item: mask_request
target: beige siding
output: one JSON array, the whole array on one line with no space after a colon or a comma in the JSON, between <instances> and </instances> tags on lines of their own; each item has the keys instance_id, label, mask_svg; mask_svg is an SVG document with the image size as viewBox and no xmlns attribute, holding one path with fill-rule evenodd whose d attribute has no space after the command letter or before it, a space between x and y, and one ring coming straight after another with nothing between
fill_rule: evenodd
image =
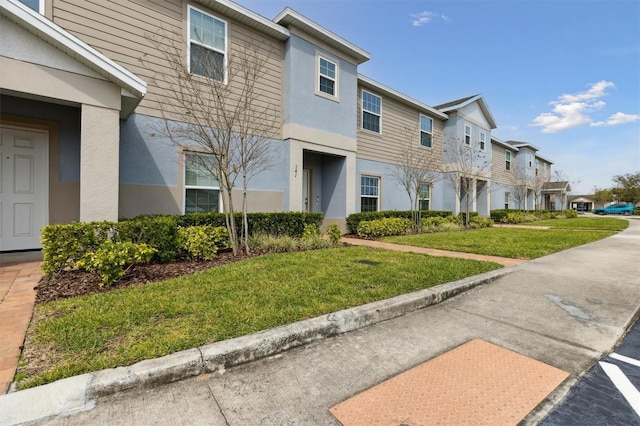
<instances>
[{"instance_id":1,"label":"beige siding","mask_svg":"<svg viewBox=\"0 0 640 426\"><path fill-rule=\"evenodd\" d=\"M172 68L164 52L172 52L176 49L177 54L185 56L184 63L186 64L187 31L186 24L187 3L181 0L113 0L109 1L95 0L53 0L53 21L72 33L147 82L147 95L138 107L137 112L160 117L164 114L174 118L181 118L174 113L178 107L174 88L177 74ZM264 67L257 85L260 89L256 97L261 105L268 105L274 110L276 117L273 133L280 134L282 116L283 43L272 39L238 22L194 4L228 23L229 50L228 55L232 57L244 47L256 50L258 57L264 60ZM231 85L235 91L237 86Z\"/></svg>"},{"instance_id":2,"label":"beige siding","mask_svg":"<svg viewBox=\"0 0 640 426\"><path fill-rule=\"evenodd\" d=\"M512 152L511 157L511 171L506 171L506 164L505 155L506 149L500 145L492 144L492 154L491 173L493 182L507 184L513 184L515 177L515 152Z\"/></svg>"},{"instance_id":3,"label":"beige siding","mask_svg":"<svg viewBox=\"0 0 640 426\"><path fill-rule=\"evenodd\" d=\"M381 134L362 129L362 87L358 87L357 146L357 157L369 160L395 163L399 161L399 155L412 145L416 148L420 148L419 118L421 111L408 105L384 96L372 89L363 89L382 98L381 113ZM443 135L444 123L441 119L430 116L433 120L432 151L440 165L442 163L443 153Z\"/></svg>"}]
</instances>

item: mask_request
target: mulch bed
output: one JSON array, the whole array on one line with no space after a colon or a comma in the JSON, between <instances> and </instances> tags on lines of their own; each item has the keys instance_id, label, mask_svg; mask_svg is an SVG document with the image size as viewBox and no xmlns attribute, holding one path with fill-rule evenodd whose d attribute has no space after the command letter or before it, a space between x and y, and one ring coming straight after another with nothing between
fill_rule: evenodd
<instances>
[{"instance_id":1,"label":"mulch bed","mask_svg":"<svg viewBox=\"0 0 640 426\"><path fill-rule=\"evenodd\" d=\"M62 271L50 278L43 277L36 287L36 303L39 303L89 294L106 292L116 289L129 287L181 276L212 268L259 255L255 254L247 255L241 252L235 257L232 252L222 252L212 261L181 260L165 264L142 264L132 266L122 278L111 286L100 286L100 277L96 274L78 270L72 270Z\"/></svg>"}]
</instances>

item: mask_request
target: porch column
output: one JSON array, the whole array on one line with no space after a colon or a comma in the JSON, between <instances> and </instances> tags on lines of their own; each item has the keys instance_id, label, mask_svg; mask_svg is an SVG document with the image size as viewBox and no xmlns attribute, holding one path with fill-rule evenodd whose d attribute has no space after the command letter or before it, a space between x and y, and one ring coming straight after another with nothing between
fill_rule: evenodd
<instances>
[{"instance_id":1,"label":"porch column","mask_svg":"<svg viewBox=\"0 0 640 426\"><path fill-rule=\"evenodd\" d=\"M81 111L80 197L80 220L84 222L103 220L118 221L119 177L119 111L112 109L83 104Z\"/></svg>"}]
</instances>

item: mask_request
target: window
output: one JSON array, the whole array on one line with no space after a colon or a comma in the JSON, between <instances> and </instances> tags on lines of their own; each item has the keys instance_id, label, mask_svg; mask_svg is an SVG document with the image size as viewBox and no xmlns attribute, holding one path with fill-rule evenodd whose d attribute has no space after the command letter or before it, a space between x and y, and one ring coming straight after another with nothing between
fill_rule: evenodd
<instances>
[{"instance_id":1,"label":"window","mask_svg":"<svg viewBox=\"0 0 640 426\"><path fill-rule=\"evenodd\" d=\"M504 207L505 209L509 209L509 203L510 193L508 192L506 192L504 198Z\"/></svg>"},{"instance_id":2,"label":"window","mask_svg":"<svg viewBox=\"0 0 640 426\"><path fill-rule=\"evenodd\" d=\"M218 181L212 175L212 170L214 170L214 160L211 155L191 153L185 153L185 213L198 212L220 212L220 194Z\"/></svg>"},{"instance_id":3,"label":"window","mask_svg":"<svg viewBox=\"0 0 640 426\"><path fill-rule=\"evenodd\" d=\"M479 148L481 151L485 151L486 141L486 137L484 132L481 132L479 135Z\"/></svg>"},{"instance_id":4,"label":"window","mask_svg":"<svg viewBox=\"0 0 640 426\"><path fill-rule=\"evenodd\" d=\"M362 93L362 128L368 130L378 133L381 133L381 98L363 90Z\"/></svg>"},{"instance_id":5,"label":"window","mask_svg":"<svg viewBox=\"0 0 640 426\"><path fill-rule=\"evenodd\" d=\"M510 151L506 151L505 154L505 164L506 170L511 170L511 153Z\"/></svg>"},{"instance_id":6,"label":"window","mask_svg":"<svg viewBox=\"0 0 640 426\"><path fill-rule=\"evenodd\" d=\"M431 118L421 115L420 116L420 142L422 146L428 147L432 147L432 134L433 122Z\"/></svg>"},{"instance_id":7,"label":"window","mask_svg":"<svg viewBox=\"0 0 640 426\"><path fill-rule=\"evenodd\" d=\"M327 94L331 96L337 96L336 91L337 70L337 66L335 63L328 60L320 56L318 57L319 61L319 73L318 71L319 79L319 85L318 90L323 93Z\"/></svg>"},{"instance_id":8,"label":"window","mask_svg":"<svg viewBox=\"0 0 640 426\"><path fill-rule=\"evenodd\" d=\"M21 4L22 3L28 7L41 14L45 13L44 12L44 0L20 0Z\"/></svg>"},{"instance_id":9,"label":"window","mask_svg":"<svg viewBox=\"0 0 640 426\"><path fill-rule=\"evenodd\" d=\"M470 145L471 143L471 130L470 126L465 125L464 131L465 133L464 139L465 145Z\"/></svg>"},{"instance_id":10,"label":"window","mask_svg":"<svg viewBox=\"0 0 640 426\"><path fill-rule=\"evenodd\" d=\"M227 45L227 26L225 21L220 20L193 7L189 6L189 71L194 74L209 78L221 82L225 82L225 69Z\"/></svg>"},{"instance_id":11,"label":"window","mask_svg":"<svg viewBox=\"0 0 640 426\"><path fill-rule=\"evenodd\" d=\"M430 197L431 187L429 183L420 183L419 187L418 196L418 204L419 210L429 210L430 206Z\"/></svg>"},{"instance_id":12,"label":"window","mask_svg":"<svg viewBox=\"0 0 640 426\"><path fill-rule=\"evenodd\" d=\"M361 212L372 211L379 211L379 191L380 177L367 176L363 175L361 177Z\"/></svg>"}]
</instances>

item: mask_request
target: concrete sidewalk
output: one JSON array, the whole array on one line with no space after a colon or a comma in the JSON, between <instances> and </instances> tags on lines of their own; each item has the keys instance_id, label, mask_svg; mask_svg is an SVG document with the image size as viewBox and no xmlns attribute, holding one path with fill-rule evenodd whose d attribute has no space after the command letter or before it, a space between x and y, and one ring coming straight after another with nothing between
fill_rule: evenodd
<instances>
[{"instance_id":1,"label":"concrete sidewalk","mask_svg":"<svg viewBox=\"0 0 640 426\"><path fill-rule=\"evenodd\" d=\"M610 350L637 314L640 303L640 222L632 220L629 228L613 237L504 269L498 276L487 277L486 281L495 279L490 285L463 284L474 288L442 303L394 318L393 311L411 306L420 308L438 296L412 294L374 306L368 306L295 324L297 336L314 336L325 326L351 332L320 340L310 339L311 343L261 360L230 368L224 355L211 353L199 348L135 368L106 370L99 376L80 376L37 388L0 397L0 413L13 424L30 421L54 425L119 424L215 424L243 425L266 424L336 425L327 408L473 339L479 338L569 372L572 376L524 419L526 424L535 424L568 390L573 382L603 354ZM100 397L100 383L121 384L123 389L158 374L160 370L170 373L184 367L207 372L207 360L217 363L210 373L163 386L139 387ZM271 343L290 344L291 330L279 329L271 338ZM50 415L69 414L66 410L86 410L65 418L43 419ZM364 322L386 317L393 319L357 329ZM246 356L246 342L237 343L235 350ZM456 292L461 283L451 283L446 289ZM254 342L256 350L265 349L263 340ZM274 330L251 337L260 339Z\"/></svg>"}]
</instances>

